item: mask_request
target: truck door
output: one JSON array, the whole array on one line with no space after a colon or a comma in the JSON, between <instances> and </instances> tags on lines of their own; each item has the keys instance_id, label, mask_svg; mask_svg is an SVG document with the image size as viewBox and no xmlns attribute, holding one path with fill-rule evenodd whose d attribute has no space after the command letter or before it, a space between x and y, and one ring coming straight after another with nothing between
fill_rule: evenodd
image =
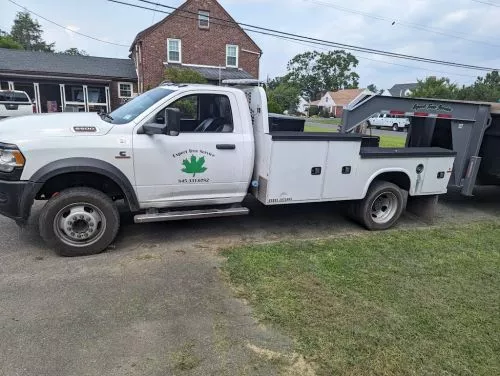
<instances>
[{"instance_id":1,"label":"truck door","mask_svg":"<svg viewBox=\"0 0 500 376\"><path fill-rule=\"evenodd\" d=\"M248 177L244 170L245 149L242 124L237 112L237 102L232 93L222 94L205 93L187 94L166 106L170 108L178 108L181 112L181 130L179 136L134 134L134 155L137 190L141 206L159 207L173 205L178 201L181 205L198 204L215 204L224 203L232 198L244 195L248 188ZM144 122L164 123L164 108Z\"/></svg>"}]
</instances>

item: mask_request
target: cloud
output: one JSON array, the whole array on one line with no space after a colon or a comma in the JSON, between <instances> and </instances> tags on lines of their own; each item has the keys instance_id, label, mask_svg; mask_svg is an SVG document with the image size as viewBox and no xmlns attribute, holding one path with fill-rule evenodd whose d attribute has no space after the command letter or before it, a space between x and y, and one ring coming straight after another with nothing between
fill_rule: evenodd
<instances>
[{"instance_id":1,"label":"cloud","mask_svg":"<svg viewBox=\"0 0 500 376\"><path fill-rule=\"evenodd\" d=\"M74 32L78 32L80 29L80 27L73 25L65 25L66 29L65 30L69 37L71 38L75 35Z\"/></svg>"}]
</instances>

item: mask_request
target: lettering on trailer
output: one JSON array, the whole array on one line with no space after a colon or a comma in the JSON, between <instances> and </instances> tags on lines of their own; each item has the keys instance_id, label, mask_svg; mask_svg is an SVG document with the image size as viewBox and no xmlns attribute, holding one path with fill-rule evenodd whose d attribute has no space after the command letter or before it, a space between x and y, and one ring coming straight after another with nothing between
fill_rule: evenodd
<instances>
[{"instance_id":1,"label":"lettering on trailer","mask_svg":"<svg viewBox=\"0 0 500 376\"><path fill-rule=\"evenodd\" d=\"M211 152L204 150L192 149L188 149L183 151L173 154L173 159L178 159L183 158L180 166L180 170L182 173L192 175L192 178L182 178L178 179L178 183L182 184L210 183L210 179L205 177L196 177L204 173L210 169L206 165L206 157L210 157L215 158L215 154Z\"/></svg>"},{"instance_id":2,"label":"lettering on trailer","mask_svg":"<svg viewBox=\"0 0 500 376\"><path fill-rule=\"evenodd\" d=\"M413 111L424 111L422 110L431 111L448 112L452 112L453 108L447 105L442 104L438 104L428 103L426 104L416 103L412 106Z\"/></svg>"}]
</instances>

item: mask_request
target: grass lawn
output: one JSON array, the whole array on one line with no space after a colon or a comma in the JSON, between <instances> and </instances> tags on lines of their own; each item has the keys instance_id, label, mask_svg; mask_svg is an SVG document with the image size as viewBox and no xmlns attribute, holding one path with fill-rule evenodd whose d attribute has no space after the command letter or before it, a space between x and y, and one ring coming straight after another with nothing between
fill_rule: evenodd
<instances>
[{"instance_id":1,"label":"grass lawn","mask_svg":"<svg viewBox=\"0 0 500 376\"><path fill-rule=\"evenodd\" d=\"M405 137L388 135L380 136L380 147L391 148L404 147L406 139ZM326 128L310 125L305 125L305 132L336 132L338 128L329 129L331 128Z\"/></svg>"},{"instance_id":2,"label":"grass lawn","mask_svg":"<svg viewBox=\"0 0 500 376\"><path fill-rule=\"evenodd\" d=\"M338 118L329 119L325 118L306 118L306 122L323 124L328 125L338 125L340 124L342 119Z\"/></svg>"},{"instance_id":3,"label":"grass lawn","mask_svg":"<svg viewBox=\"0 0 500 376\"><path fill-rule=\"evenodd\" d=\"M358 235L329 240L247 246L226 251L227 261L224 271L238 292L251 303L259 319L276 326L296 341L298 351L316 366L319 375L500 375L500 222L475 224L437 229L403 230Z\"/></svg>"},{"instance_id":4,"label":"grass lawn","mask_svg":"<svg viewBox=\"0 0 500 376\"><path fill-rule=\"evenodd\" d=\"M406 139L405 137L388 135L382 135L384 136L380 136L380 147L389 148L398 148L405 147Z\"/></svg>"}]
</instances>

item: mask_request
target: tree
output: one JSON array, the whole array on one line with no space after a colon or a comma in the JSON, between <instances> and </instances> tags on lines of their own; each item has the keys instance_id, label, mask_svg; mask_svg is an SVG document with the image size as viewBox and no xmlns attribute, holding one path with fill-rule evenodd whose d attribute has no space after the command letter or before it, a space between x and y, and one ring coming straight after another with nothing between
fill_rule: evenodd
<instances>
[{"instance_id":1,"label":"tree","mask_svg":"<svg viewBox=\"0 0 500 376\"><path fill-rule=\"evenodd\" d=\"M287 67L289 72L288 76L291 83L295 86L300 88L304 95L311 99L317 99L324 91L336 91L341 89L354 88L358 88L359 79L359 75L352 70L357 66L359 62L355 56L343 50L337 50L324 53L315 51L302 53L296 56L289 62Z\"/></svg>"},{"instance_id":2,"label":"tree","mask_svg":"<svg viewBox=\"0 0 500 376\"><path fill-rule=\"evenodd\" d=\"M88 56L88 53L84 50L78 50L78 48L70 48L66 50L58 53L63 54L77 56Z\"/></svg>"},{"instance_id":3,"label":"tree","mask_svg":"<svg viewBox=\"0 0 500 376\"><path fill-rule=\"evenodd\" d=\"M379 91L375 84L371 84L367 86L367 89L372 92L376 94L380 92Z\"/></svg>"},{"instance_id":4,"label":"tree","mask_svg":"<svg viewBox=\"0 0 500 376\"><path fill-rule=\"evenodd\" d=\"M47 44L42 37L43 31L38 21L32 19L29 12L18 12L11 30L10 36L26 50L54 52L54 43Z\"/></svg>"},{"instance_id":5,"label":"tree","mask_svg":"<svg viewBox=\"0 0 500 376\"><path fill-rule=\"evenodd\" d=\"M273 89L267 88L268 107L268 111L274 113L279 113L281 114L288 110L291 113L295 112L299 103L300 89L297 87L285 82L283 82L277 86Z\"/></svg>"},{"instance_id":6,"label":"tree","mask_svg":"<svg viewBox=\"0 0 500 376\"><path fill-rule=\"evenodd\" d=\"M198 72L191 69L187 68L167 67L165 71L164 78L168 81L174 83L198 83L200 84L207 83L207 80Z\"/></svg>"},{"instance_id":7,"label":"tree","mask_svg":"<svg viewBox=\"0 0 500 376\"><path fill-rule=\"evenodd\" d=\"M15 49L23 49L22 45L17 42L8 35L0 35L0 48Z\"/></svg>"},{"instance_id":8,"label":"tree","mask_svg":"<svg viewBox=\"0 0 500 376\"><path fill-rule=\"evenodd\" d=\"M459 93L458 98L464 100L471 100L493 102L498 102L500 99L500 76L498 71L492 71L491 73L487 73L485 77L478 77L474 84L468 87L463 87Z\"/></svg>"},{"instance_id":9,"label":"tree","mask_svg":"<svg viewBox=\"0 0 500 376\"><path fill-rule=\"evenodd\" d=\"M433 76L427 78L424 80L418 80L417 86L412 92L411 96L414 97L430 98L451 99L457 99L459 94L460 90L456 84L450 82L450 78L437 78Z\"/></svg>"}]
</instances>

